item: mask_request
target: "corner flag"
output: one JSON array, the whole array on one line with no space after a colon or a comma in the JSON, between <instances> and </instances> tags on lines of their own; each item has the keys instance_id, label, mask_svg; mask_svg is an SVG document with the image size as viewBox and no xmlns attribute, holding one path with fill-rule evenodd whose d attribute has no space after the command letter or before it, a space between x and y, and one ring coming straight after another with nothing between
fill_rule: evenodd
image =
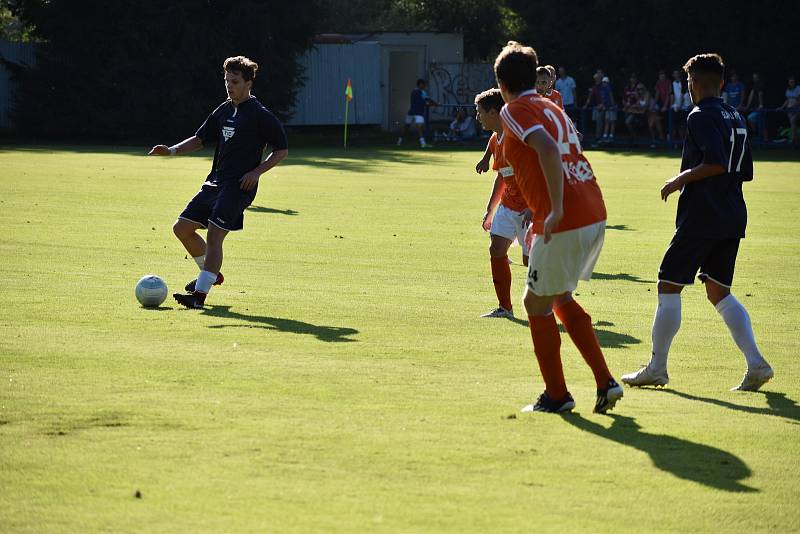
<instances>
[{"instance_id":1,"label":"corner flag","mask_svg":"<svg viewBox=\"0 0 800 534\"><path fill-rule=\"evenodd\" d=\"M352 80L348 79L346 88L345 93L345 106L344 129L344 148L347 149L347 134L348 118L349 104L353 97L353 93L351 81Z\"/></svg>"}]
</instances>

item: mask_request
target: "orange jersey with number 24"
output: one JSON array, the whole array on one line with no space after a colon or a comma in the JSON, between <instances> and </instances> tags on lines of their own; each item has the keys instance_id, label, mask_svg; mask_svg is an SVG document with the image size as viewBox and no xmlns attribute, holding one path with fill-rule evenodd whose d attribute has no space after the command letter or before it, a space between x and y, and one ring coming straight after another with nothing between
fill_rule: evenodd
<instances>
[{"instance_id":1,"label":"orange jersey with number 24","mask_svg":"<svg viewBox=\"0 0 800 534\"><path fill-rule=\"evenodd\" d=\"M536 151L524 142L527 136L540 129L544 130L555 140L560 153L564 179L563 207L564 217L553 232L562 232L590 225L605 220L607 216L602 194L590 164L583 153L575 127L565 112L550 100L531 90L520 94L518 98L504 106L501 115L505 136L503 149L506 159L513 167L518 188L533 213L534 232L541 233L545 219L551 211L550 199L544 174Z\"/></svg>"}]
</instances>

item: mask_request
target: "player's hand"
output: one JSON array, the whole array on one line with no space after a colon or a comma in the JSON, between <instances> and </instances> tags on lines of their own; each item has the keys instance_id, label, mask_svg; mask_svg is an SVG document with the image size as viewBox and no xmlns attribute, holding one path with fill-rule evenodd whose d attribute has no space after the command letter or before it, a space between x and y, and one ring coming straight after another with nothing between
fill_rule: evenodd
<instances>
[{"instance_id":1,"label":"player's hand","mask_svg":"<svg viewBox=\"0 0 800 534\"><path fill-rule=\"evenodd\" d=\"M529 252L531 248L534 236L533 225L529 225L527 228L524 238L524 242Z\"/></svg>"},{"instance_id":2,"label":"player's hand","mask_svg":"<svg viewBox=\"0 0 800 534\"><path fill-rule=\"evenodd\" d=\"M250 171L243 176L240 180L241 186L240 186L243 191L250 191L256 188L258 184L260 178L260 174L254 171Z\"/></svg>"},{"instance_id":3,"label":"player's hand","mask_svg":"<svg viewBox=\"0 0 800 534\"><path fill-rule=\"evenodd\" d=\"M484 159L482 158L476 165L475 169L478 174L480 174L488 171L490 166L489 165L489 161L488 159Z\"/></svg>"},{"instance_id":4,"label":"player's hand","mask_svg":"<svg viewBox=\"0 0 800 534\"><path fill-rule=\"evenodd\" d=\"M165 145L156 145L149 151L148 155L165 156L169 156L170 152L169 148Z\"/></svg>"},{"instance_id":5,"label":"player's hand","mask_svg":"<svg viewBox=\"0 0 800 534\"><path fill-rule=\"evenodd\" d=\"M521 212L522 216L522 225L523 227L527 227L530 223L532 218L532 212L530 208L526 208Z\"/></svg>"},{"instance_id":6,"label":"player's hand","mask_svg":"<svg viewBox=\"0 0 800 534\"><path fill-rule=\"evenodd\" d=\"M661 198L665 203L669 195L680 189L682 185L679 175L675 177L666 181L660 192Z\"/></svg>"},{"instance_id":7,"label":"player's hand","mask_svg":"<svg viewBox=\"0 0 800 534\"><path fill-rule=\"evenodd\" d=\"M544 221L544 228L543 232L544 238L544 243L547 244L551 239L552 230L556 228L563 218L563 210L557 211L551 211Z\"/></svg>"},{"instance_id":8,"label":"player's hand","mask_svg":"<svg viewBox=\"0 0 800 534\"><path fill-rule=\"evenodd\" d=\"M492 214L488 211L483 215L482 227L484 231L489 231L491 227L493 218Z\"/></svg>"}]
</instances>

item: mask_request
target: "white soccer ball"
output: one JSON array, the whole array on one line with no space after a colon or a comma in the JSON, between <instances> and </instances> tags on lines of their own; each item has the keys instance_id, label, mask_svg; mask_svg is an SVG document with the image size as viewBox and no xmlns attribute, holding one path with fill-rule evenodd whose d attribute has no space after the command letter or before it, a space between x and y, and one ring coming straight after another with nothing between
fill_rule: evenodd
<instances>
[{"instance_id":1,"label":"white soccer ball","mask_svg":"<svg viewBox=\"0 0 800 534\"><path fill-rule=\"evenodd\" d=\"M136 285L135 294L138 301L145 307L157 307L163 303L167 296L168 290L166 283L159 277L155 275L146 275L140 279Z\"/></svg>"}]
</instances>

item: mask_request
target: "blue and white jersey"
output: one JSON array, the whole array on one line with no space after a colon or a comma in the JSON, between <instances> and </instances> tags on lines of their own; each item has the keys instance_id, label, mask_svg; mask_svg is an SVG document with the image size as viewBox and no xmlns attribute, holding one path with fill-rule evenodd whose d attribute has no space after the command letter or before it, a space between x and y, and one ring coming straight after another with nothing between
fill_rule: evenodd
<instances>
[{"instance_id":1,"label":"blue and white jersey","mask_svg":"<svg viewBox=\"0 0 800 534\"><path fill-rule=\"evenodd\" d=\"M412 90L410 97L410 107L407 115L414 115L425 116L425 108L427 103L430 98L427 93L427 92L419 88Z\"/></svg>"},{"instance_id":2,"label":"blue and white jersey","mask_svg":"<svg viewBox=\"0 0 800 534\"><path fill-rule=\"evenodd\" d=\"M205 184L213 186L230 181L238 181L245 174L259 165L263 160L263 152L268 144L272 150L280 150L288 148L287 138L283 127L276 117L259 102L254 96L236 106L228 99L215 109L197 131L196 136L202 140L204 145L217 144L212 167Z\"/></svg>"},{"instance_id":3,"label":"blue and white jersey","mask_svg":"<svg viewBox=\"0 0 800 534\"><path fill-rule=\"evenodd\" d=\"M724 103L721 98L709 97L701 101L689 114L687 120L687 133L683 149L681 171L693 168L701 164L717 164L727 169L724 173L688 184L682 189L678 204L676 223L676 233L689 236L719 239L744 237L747 220L747 211L742 192L742 182L753 180L753 162L745 119L731 106Z\"/></svg>"}]
</instances>

